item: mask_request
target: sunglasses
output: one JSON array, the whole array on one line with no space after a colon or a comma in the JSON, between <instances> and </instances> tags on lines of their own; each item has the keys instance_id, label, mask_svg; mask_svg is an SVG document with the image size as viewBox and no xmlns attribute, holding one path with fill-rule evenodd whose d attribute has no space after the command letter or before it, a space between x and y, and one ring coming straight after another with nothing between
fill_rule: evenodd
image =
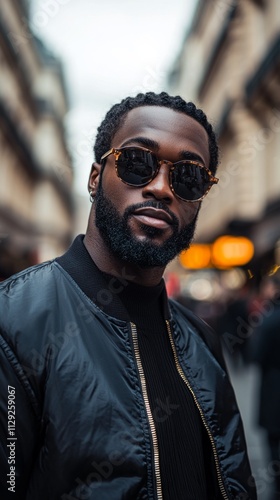
<instances>
[{"instance_id":1,"label":"sunglasses","mask_svg":"<svg viewBox=\"0 0 280 500\"><path fill-rule=\"evenodd\" d=\"M190 160L184 160L173 163L167 160L160 160L148 149L137 147L124 147L119 149L112 148L101 157L101 164L112 153L115 157L115 166L118 177L127 185L135 187L142 187L150 183L157 175L162 164L170 165L169 178L170 188L176 197L184 201L193 202L200 201L206 196L213 184L217 184L219 179L213 176L208 168L196 161Z\"/></svg>"}]
</instances>

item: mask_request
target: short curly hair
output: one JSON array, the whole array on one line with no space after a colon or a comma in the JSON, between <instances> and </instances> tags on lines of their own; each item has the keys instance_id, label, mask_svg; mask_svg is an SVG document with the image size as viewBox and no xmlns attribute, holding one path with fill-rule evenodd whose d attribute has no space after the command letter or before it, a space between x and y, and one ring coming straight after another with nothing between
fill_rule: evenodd
<instances>
[{"instance_id":1,"label":"short curly hair","mask_svg":"<svg viewBox=\"0 0 280 500\"><path fill-rule=\"evenodd\" d=\"M219 153L216 136L211 125L208 120L205 114L202 110L197 108L193 102L187 102L179 96L171 96L165 92L157 94L153 92L148 92L144 94L140 93L134 97L128 97L124 99L119 103L114 105L107 113L104 119L98 128L94 147L95 159L100 164L102 155L108 151L111 147L112 141L116 133L123 123L128 112L135 108L145 106L159 106L168 108L185 114L193 118L203 126L207 133L209 138L209 149L210 159L209 168L213 174L215 173L218 165Z\"/></svg>"}]
</instances>

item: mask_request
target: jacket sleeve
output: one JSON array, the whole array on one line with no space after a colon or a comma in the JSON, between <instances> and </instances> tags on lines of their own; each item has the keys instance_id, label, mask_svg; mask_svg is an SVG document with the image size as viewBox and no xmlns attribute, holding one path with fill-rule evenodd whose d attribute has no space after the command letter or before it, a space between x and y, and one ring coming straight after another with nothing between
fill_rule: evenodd
<instances>
[{"instance_id":1,"label":"jacket sleeve","mask_svg":"<svg viewBox=\"0 0 280 500\"><path fill-rule=\"evenodd\" d=\"M28 485L36 455L36 446L38 446L39 420L36 408L36 401L30 384L13 352L1 334L0 329L0 499L7 499L24 500L26 497Z\"/></svg>"}]
</instances>

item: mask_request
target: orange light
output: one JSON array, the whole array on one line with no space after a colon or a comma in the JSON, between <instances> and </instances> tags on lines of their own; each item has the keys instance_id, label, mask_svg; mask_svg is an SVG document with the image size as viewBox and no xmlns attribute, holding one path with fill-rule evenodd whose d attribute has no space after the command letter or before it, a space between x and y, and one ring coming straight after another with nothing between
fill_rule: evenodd
<instances>
[{"instance_id":1,"label":"orange light","mask_svg":"<svg viewBox=\"0 0 280 500\"><path fill-rule=\"evenodd\" d=\"M219 238L213 243L212 248L212 260L213 264L217 267L225 268L237 266L241 266L247 264L252 258L254 254L254 245L248 238L239 236L240 237L228 236L226 235Z\"/></svg>"},{"instance_id":2,"label":"orange light","mask_svg":"<svg viewBox=\"0 0 280 500\"><path fill-rule=\"evenodd\" d=\"M187 250L182 252L179 257L179 261L181 265L185 268L192 269L201 269L209 266L211 261L211 246L206 244L194 244Z\"/></svg>"}]
</instances>

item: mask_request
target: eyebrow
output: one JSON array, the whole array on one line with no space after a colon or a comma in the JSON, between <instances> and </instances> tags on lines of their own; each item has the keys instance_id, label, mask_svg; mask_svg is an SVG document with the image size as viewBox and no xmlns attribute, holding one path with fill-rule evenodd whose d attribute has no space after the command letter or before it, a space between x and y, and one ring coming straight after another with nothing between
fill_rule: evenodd
<instances>
[{"instance_id":1,"label":"eyebrow","mask_svg":"<svg viewBox=\"0 0 280 500\"><path fill-rule=\"evenodd\" d=\"M197 161L203 165L205 166L205 163L201 156L193 152L189 151L182 150L179 154L182 159L188 160Z\"/></svg>"},{"instance_id":2,"label":"eyebrow","mask_svg":"<svg viewBox=\"0 0 280 500\"><path fill-rule=\"evenodd\" d=\"M160 148L160 146L158 142L148 138L146 137L138 136L129 139L123 142L121 147L124 147L133 143L135 143L141 146L156 152L158 152ZM205 163L201 156L196 153L190 151L184 150L179 151L179 156L181 160L189 160L196 161L202 164L203 165L205 165Z\"/></svg>"},{"instance_id":3,"label":"eyebrow","mask_svg":"<svg viewBox=\"0 0 280 500\"><path fill-rule=\"evenodd\" d=\"M123 147L132 143L136 143L140 145L149 149L151 148L154 151L159 151L160 148L159 143L153 140L146 137L138 136L139 137L134 137L127 140L123 143L122 142L122 147Z\"/></svg>"}]
</instances>

